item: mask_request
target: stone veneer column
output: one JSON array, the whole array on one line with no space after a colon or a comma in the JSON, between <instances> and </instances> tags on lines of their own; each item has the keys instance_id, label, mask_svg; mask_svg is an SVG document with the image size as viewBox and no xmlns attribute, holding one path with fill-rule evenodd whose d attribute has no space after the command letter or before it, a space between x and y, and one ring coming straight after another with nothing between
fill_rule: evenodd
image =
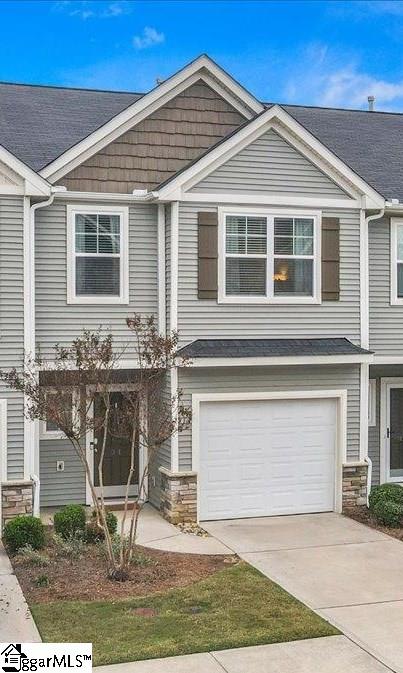
<instances>
[{"instance_id":1,"label":"stone veneer column","mask_svg":"<svg viewBox=\"0 0 403 673\"><path fill-rule=\"evenodd\" d=\"M368 467L367 463L358 463L343 464L342 493L342 503L343 509L362 505L366 505L367 493L367 477Z\"/></svg>"},{"instance_id":2,"label":"stone veneer column","mask_svg":"<svg viewBox=\"0 0 403 673\"><path fill-rule=\"evenodd\" d=\"M1 485L2 505L2 526L15 517L22 514L27 514L32 515L33 511L33 485L32 481L23 481L18 480L14 481L7 481Z\"/></svg>"},{"instance_id":3,"label":"stone veneer column","mask_svg":"<svg viewBox=\"0 0 403 673\"><path fill-rule=\"evenodd\" d=\"M161 479L161 494L160 509L164 517L172 523L187 522L195 522L197 519L197 474L194 472L187 472L175 473L171 472L165 468L160 467Z\"/></svg>"}]
</instances>

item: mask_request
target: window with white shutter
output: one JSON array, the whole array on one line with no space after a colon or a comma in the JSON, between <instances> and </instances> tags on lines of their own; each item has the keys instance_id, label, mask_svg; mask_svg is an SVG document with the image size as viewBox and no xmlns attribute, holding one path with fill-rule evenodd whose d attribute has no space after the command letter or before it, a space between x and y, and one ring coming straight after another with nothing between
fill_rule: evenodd
<instances>
[{"instance_id":1,"label":"window with white shutter","mask_svg":"<svg viewBox=\"0 0 403 673\"><path fill-rule=\"evenodd\" d=\"M128 303L128 270L127 227L128 213L127 208L110 209L85 207L85 208L69 208L69 233L68 240L69 254L68 277L68 302L73 303L97 304L120 303Z\"/></svg>"}]
</instances>

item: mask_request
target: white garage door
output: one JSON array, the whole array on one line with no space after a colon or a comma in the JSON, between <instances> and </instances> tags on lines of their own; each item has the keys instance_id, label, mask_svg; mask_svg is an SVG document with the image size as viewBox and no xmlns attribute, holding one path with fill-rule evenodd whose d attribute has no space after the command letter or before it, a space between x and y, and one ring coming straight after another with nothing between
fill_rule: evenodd
<instances>
[{"instance_id":1,"label":"white garage door","mask_svg":"<svg viewBox=\"0 0 403 673\"><path fill-rule=\"evenodd\" d=\"M208 520L329 511L334 510L336 429L336 399L306 399L284 400L274 400L215 402L201 402L200 407L200 520Z\"/></svg>"}]
</instances>

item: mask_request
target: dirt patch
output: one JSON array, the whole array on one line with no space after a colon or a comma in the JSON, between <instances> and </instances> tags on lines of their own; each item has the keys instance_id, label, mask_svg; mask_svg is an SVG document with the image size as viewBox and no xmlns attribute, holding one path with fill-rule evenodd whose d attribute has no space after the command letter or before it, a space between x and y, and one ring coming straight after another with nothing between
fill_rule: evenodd
<instances>
[{"instance_id":1,"label":"dirt patch","mask_svg":"<svg viewBox=\"0 0 403 673\"><path fill-rule=\"evenodd\" d=\"M380 524L375 520L369 511L365 506L357 507L353 508L349 508L343 511L345 515L378 531L403 541L403 527L393 528L387 527Z\"/></svg>"},{"instance_id":2,"label":"dirt patch","mask_svg":"<svg viewBox=\"0 0 403 673\"><path fill-rule=\"evenodd\" d=\"M45 603L57 601L69 601L118 600L147 595L176 587L185 586L204 578L228 566L224 556L196 555L166 552L143 547L137 547L138 563L131 567L129 580L123 583L111 581L106 577L105 564L100 549L95 545L87 545L82 556L78 559L72 560L57 556L54 548L51 543L43 552L49 559L49 563L44 567L33 566L26 561L18 557L11 558L13 568L28 602L37 603ZM38 586L38 578L45 576L47 580L47 586Z\"/></svg>"}]
</instances>

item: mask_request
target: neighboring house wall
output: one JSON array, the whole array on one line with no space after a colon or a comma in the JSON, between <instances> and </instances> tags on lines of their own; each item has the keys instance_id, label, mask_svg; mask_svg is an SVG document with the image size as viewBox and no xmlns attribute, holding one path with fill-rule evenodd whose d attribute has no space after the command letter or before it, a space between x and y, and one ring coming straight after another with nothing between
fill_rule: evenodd
<instances>
[{"instance_id":1,"label":"neighboring house wall","mask_svg":"<svg viewBox=\"0 0 403 673\"><path fill-rule=\"evenodd\" d=\"M181 203L180 209L179 254L179 292L178 327L182 344L188 343L198 338L287 337L345 337L358 344L360 340L360 271L359 266L360 252L359 210L323 210L322 216L340 218L340 300L325 302L319 305L227 304L218 304L216 300L198 299L197 287L198 281L198 212L216 210L215 206L193 203ZM242 211L248 208L242 205Z\"/></svg>"},{"instance_id":2,"label":"neighboring house wall","mask_svg":"<svg viewBox=\"0 0 403 673\"><path fill-rule=\"evenodd\" d=\"M270 130L246 147L189 191L196 192L239 192L250 194L260 194L264 193L312 196L319 196L337 198L346 198L346 193L306 158L299 153L276 132Z\"/></svg>"},{"instance_id":3,"label":"neighboring house wall","mask_svg":"<svg viewBox=\"0 0 403 673\"><path fill-rule=\"evenodd\" d=\"M388 356L403 356L403 305L391 305L391 266L390 243L390 221L388 217L381 220L376 220L369 225L369 259L370 329L370 348L375 351L375 355Z\"/></svg>"},{"instance_id":4,"label":"neighboring house wall","mask_svg":"<svg viewBox=\"0 0 403 673\"><path fill-rule=\"evenodd\" d=\"M207 368L188 368L180 370L179 379L179 386L184 390L184 402L190 404L192 394L219 393L261 392L288 390L344 389L348 391L347 428L347 459L352 462L359 459L359 433L360 369L358 365L326 366L290 366ZM191 429L179 434L180 467L182 471L191 470L192 464Z\"/></svg>"},{"instance_id":5,"label":"neighboring house wall","mask_svg":"<svg viewBox=\"0 0 403 673\"><path fill-rule=\"evenodd\" d=\"M23 196L0 196L0 369L8 369L22 366L24 355L24 314L23 241ZM7 388L1 383L0 390L0 399L7 399L7 414L8 424L7 433L8 479L21 479L24 475L24 428L23 399L22 395Z\"/></svg>"},{"instance_id":6,"label":"neighboring house wall","mask_svg":"<svg viewBox=\"0 0 403 673\"><path fill-rule=\"evenodd\" d=\"M158 306L157 287L157 206L145 204L129 205L129 305L102 304L94 305L67 304L67 282L66 203L57 202L51 206L39 210L36 217L36 330L37 344L43 357L52 358L52 349L55 344L68 345L85 328L95 330L101 325L106 329L110 328L117 345L126 346L132 337L125 323L127 316L135 312L143 314L153 314L157 317ZM133 349L128 347L123 356L125 360L133 356ZM94 205L95 213L98 208Z\"/></svg>"},{"instance_id":7,"label":"neighboring house wall","mask_svg":"<svg viewBox=\"0 0 403 673\"><path fill-rule=\"evenodd\" d=\"M137 125L81 164L62 179L62 183L70 190L129 193L136 188L152 189L200 155L219 140L240 126L246 120L231 105L200 80Z\"/></svg>"}]
</instances>

